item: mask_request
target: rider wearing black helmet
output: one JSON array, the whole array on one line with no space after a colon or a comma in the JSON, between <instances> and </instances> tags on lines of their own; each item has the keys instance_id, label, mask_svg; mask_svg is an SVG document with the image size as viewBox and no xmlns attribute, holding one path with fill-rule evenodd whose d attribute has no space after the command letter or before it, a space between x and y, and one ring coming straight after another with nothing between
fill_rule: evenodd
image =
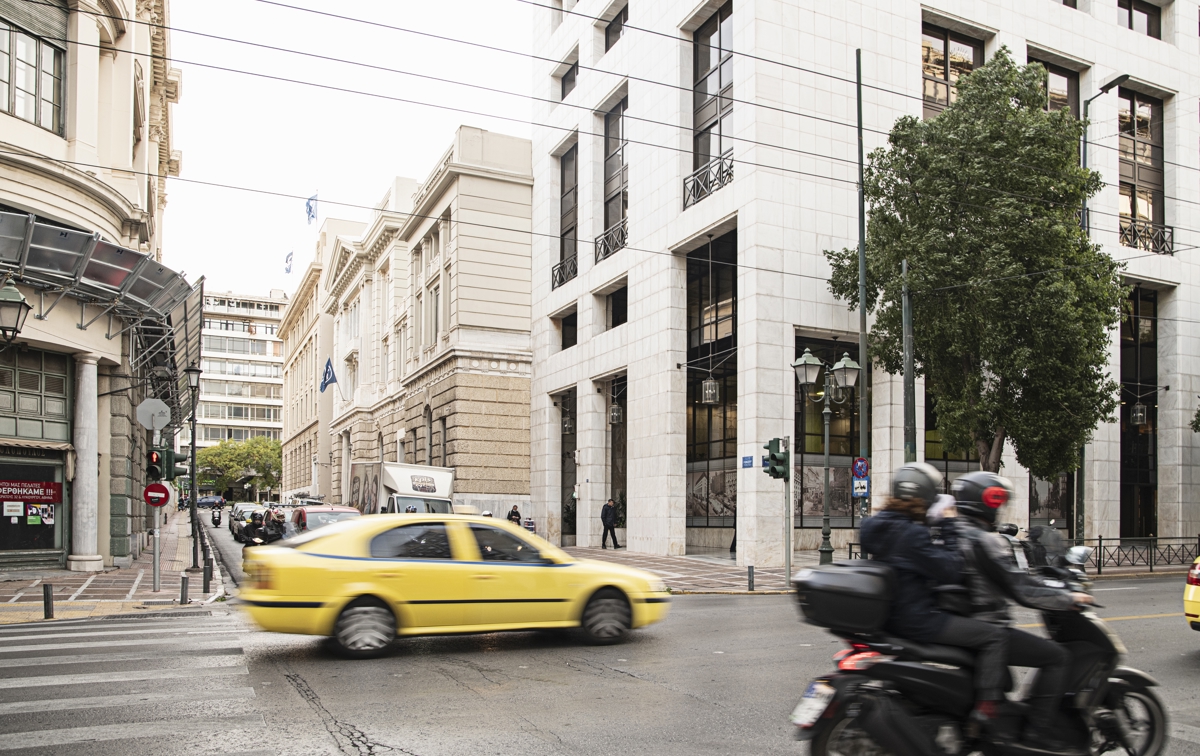
<instances>
[{"instance_id":1,"label":"rider wearing black helmet","mask_svg":"<svg viewBox=\"0 0 1200 756\"><path fill-rule=\"evenodd\" d=\"M966 582L971 593L972 617L1006 629L1007 637L1007 660L1010 665L1040 668L1036 690L1029 699L1028 725L1022 746L1031 752L1064 754L1070 752L1051 729L1053 716L1066 689L1069 654L1059 644L1012 627L1007 600L1038 610L1063 611L1091 601L1091 596L1045 585L1017 566L1010 543L994 531L998 511L1011 497L1013 485L1006 479L987 471L976 471L954 480L951 490L960 516L956 526L959 547L966 565Z\"/></svg>"}]
</instances>

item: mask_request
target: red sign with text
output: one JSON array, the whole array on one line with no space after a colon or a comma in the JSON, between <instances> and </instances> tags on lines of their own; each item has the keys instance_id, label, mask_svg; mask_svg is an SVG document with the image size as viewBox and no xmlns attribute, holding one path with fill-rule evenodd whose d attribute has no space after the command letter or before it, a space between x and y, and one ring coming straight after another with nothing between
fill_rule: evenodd
<instances>
[{"instance_id":1,"label":"red sign with text","mask_svg":"<svg viewBox=\"0 0 1200 756\"><path fill-rule=\"evenodd\" d=\"M62 484L53 482L21 481L0 480L0 500L25 502L30 503L62 503Z\"/></svg>"},{"instance_id":2,"label":"red sign with text","mask_svg":"<svg viewBox=\"0 0 1200 756\"><path fill-rule=\"evenodd\" d=\"M168 502L170 495L169 489L164 485L160 483L150 483L144 490L143 498L150 506L163 506Z\"/></svg>"}]
</instances>

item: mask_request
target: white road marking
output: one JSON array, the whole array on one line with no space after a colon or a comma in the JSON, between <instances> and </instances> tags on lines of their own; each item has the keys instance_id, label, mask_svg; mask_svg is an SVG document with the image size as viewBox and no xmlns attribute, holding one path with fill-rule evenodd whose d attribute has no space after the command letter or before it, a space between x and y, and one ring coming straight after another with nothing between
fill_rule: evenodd
<instances>
[{"instance_id":1,"label":"white road marking","mask_svg":"<svg viewBox=\"0 0 1200 756\"><path fill-rule=\"evenodd\" d=\"M192 668L141 670L114 672L70 674L0 679L0 689L9 689L31 687L86 684L148 680L163 680L184 678L247 675L249 671L245 665L205 668Z\"/></svg>"},{"instance_id":2,"label":"white road marking","mask_svg":"<svg viewBox=\"0 0 1200 756\"><path fill-rule=\"evenodd\" d=\"M192 631L190 626L175 628L160 628L133 630L123 630L83 632L48 633L44 634L6 637L5 641L31 640L96 636L131 635L143 635L152 634L156 635L173 634L230 634L242 631L241 627L228 630L220 630Z\"/></svg>"},{"instance_id":3,"label":"white road marking","mask_svg":"<svg viewBox=\"0 0 1200 756\"><path fill-rule=\"evenodd\" d=\"M0 703L0 715L57 711L91 709L143 705L149 703L236 700L254 699L256 695L253 688L240 687L222 690L200 689L181 691L144 693L124 695L26 701L20 701L9 703Z\"/></svg>"},{"instance_id":4,"label":"white road marking","mask_svg":"<svg viewBox=\"0 0 1200 756\"><path fill-rule=\"evenodd\" d=\"M179 649L179 653L166 653L162 650L155 652L125 653L111 653L11 658L2 659L5 668L64 665L69 664L120 662L156 659L186 659L200 666L222 666L217 662L211 660L237 660L242 654L211 655L201 656L189 656L195 649L190 645ZM237 651L243 651L238 646Z\"/></svg>"},{"instance_id":5,"label":"white road marking","mask_svg":"<svg viewBox=\"0 0 1200 756\"><path fill-rule=\"evenodd\" d=\"M26 593L20 592L6 602L7 603L14 603Z\"/></svg>"},{"instance_id":6,"label":"white road marking","mask_svg":"<svg viewBox=\"0 0 1200 756\"><path fill-rule=\"evenodd\" d=\"M1200 727L1177 723L1170 724L1170 736L1176 739L1188 741L1196 744L1200 744Z\"/></svg>"},{"instance_id":7,"label":"white road marking","mask_svg":"<svg viewBox=\"0 0 1200 756\"><path fill-rule=\"evenodd\" d=\"M145 573L145 569L140 569L130 590L124 599L131 600L139 586Z\"/></svg>"},{"instance_id":8,"label":"white road marking","mask_svg":"<svg viewBox=\"0 0 1200 756\"><path fill-rule=\"evenodd\" d=\"M87 727L41 730L0 735L0 750L12 750L50 747L97 741L150 738L173 739L182 734L221 732L261 728L266 724L261 714L247 716L185 719L175 718L158 721L125 723Z\"/></svg>"},{"instance_id":9,"label":"white road marking","mask_svg":"<svg viewBox=\"0 0 1200 756\"><path fill-rule=\"evenodd\" d=\"M160 641L139 639L135 640L104 641L72 643L36 644L17 646L0 646L0 654L33 652L48 650L60 650L94 648L100 648L107 649L111 648L130 647L145 648L154 646L177 645L186 642L186 647L190 649L215 648L227 647L232 641L211 641L191 642L181 638ZM6 661L9 657L0 655L0 662Z\"/></svg>"},{"instance_id":10,"label":"white road marking","mask_svg":"<svg viewBox=\"0 0 1200 756\"><path fill-rule=\"evenodd\" d=\"M96 574L92 574L67 600L67 602L73 602L81 594L85 591L96 578Z\"/></svg>"},{"instance_id":11,"label":"white road marking","mask_svg":"<svg viewBox=\"0 0 1200 756\"><path fill-rule=\"evenodd\" d=\"M1138 590L1138 587L1121 587L1117 588L1101 588L1093 589L1093 592L1112 591L1117 591Z\"/></svg>"}]
</instances>

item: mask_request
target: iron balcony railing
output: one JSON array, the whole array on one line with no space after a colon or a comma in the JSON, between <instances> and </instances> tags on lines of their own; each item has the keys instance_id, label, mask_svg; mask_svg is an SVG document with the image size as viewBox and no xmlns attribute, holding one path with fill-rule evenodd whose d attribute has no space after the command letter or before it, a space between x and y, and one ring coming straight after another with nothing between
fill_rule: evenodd
<instances>
[{"instance_id":1,"label":"iron balcony railing","mask_svg":"<svg viewBox=\"0 0 1200 756\"><path fill-rule=\"evenodd\" d=\"M1120 220L1120 242L1124 246L1140 249L1158 254L1173 254L1173 227L1123 216Z\"/></svg>"},{"instance_id":2,"label":"iron balcony railing","mask_svg":"<svg viewBox=\"0 0 1200 756\"><path fill-rule=\"evenodd\" d=\"M555 289L577 276L578 272L578 259L576 255L573 255L555 265L552 269L552 289Z\"/></svg>"},{"instance_id":3,"label":"iron balcony railing","mask_svg":"<svg viewBox=\"0 0 1200 756\"><path fill-rule=\"evenodd\" d=\"M734 176L732 150L729 150L695 171L684 179L684 196L683 205L685 209L699 202L712 194L719 189L732 182Z\"/></svg>"},{"instance_id":4,"label":"iron balcony railing","mask_svg":"<svg viewBox=\"0 0 1200 756\"><path fill-rule=\"evenodd\" d=\"M595 261L599 263L627 245L628 237L628 218L623 218L595 239Z\"/></svg>"}]
</instances>

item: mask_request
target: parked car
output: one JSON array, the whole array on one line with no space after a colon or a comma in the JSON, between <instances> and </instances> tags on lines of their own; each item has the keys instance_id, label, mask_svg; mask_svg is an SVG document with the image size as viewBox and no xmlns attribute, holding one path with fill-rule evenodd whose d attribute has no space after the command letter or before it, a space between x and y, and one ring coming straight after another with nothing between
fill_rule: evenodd
<instances>
[{"instance_id":1,"label":"parked car","mask_svg":"<svg viewBox=\"0 0 1200 756\"><path fill-rule=\"evenodd\" d=\"M1200 558L1197 558L1190 569L1187 576L1184 597L1184 603L1185 619L1193 630L1200 631Z\"/></svg>"},{"instance_id":2,"label":"parked car","mask_svg":"<svg viewBox=\"0 0 1200 756\"><path fill-rule=\"evenodd\" d=\"M671 600L665 582L653 573L611 563L576 559L550 543L504 521L468 515L382 514L351 518L295 536L279 544L250 547L244 553L245 582L240 586L239 600L254 620L267 631L332 636L337 649L349 657L365 658L381 654L396 636L554 628L581 628L586 638L597 645L622 642L632 629L664 620Z\"/></svg>"},{"instance_id":3,"label":"parked car","mask_svg":"<svg viewBox=\"0 0 1200 756\"><path fill-rule=\"evenodd\" d=\"M361 516L360 511L352 507L322 504L314 505L296 506L291 513L289 520L288 536L297 535L329 525L336 522L355 517Z\"/></svg>"},{"instance_id":4,"label":"parked car","mask_svg":"<svg viewBox=\"0 0 1200 756\"><path fill-rule=\"evenodd\" d=\"M216 505L225 506L226 502L223 496L215 495L210 495L197 498L197 508L211 508Z\"/></svg>"}]
</instances>

